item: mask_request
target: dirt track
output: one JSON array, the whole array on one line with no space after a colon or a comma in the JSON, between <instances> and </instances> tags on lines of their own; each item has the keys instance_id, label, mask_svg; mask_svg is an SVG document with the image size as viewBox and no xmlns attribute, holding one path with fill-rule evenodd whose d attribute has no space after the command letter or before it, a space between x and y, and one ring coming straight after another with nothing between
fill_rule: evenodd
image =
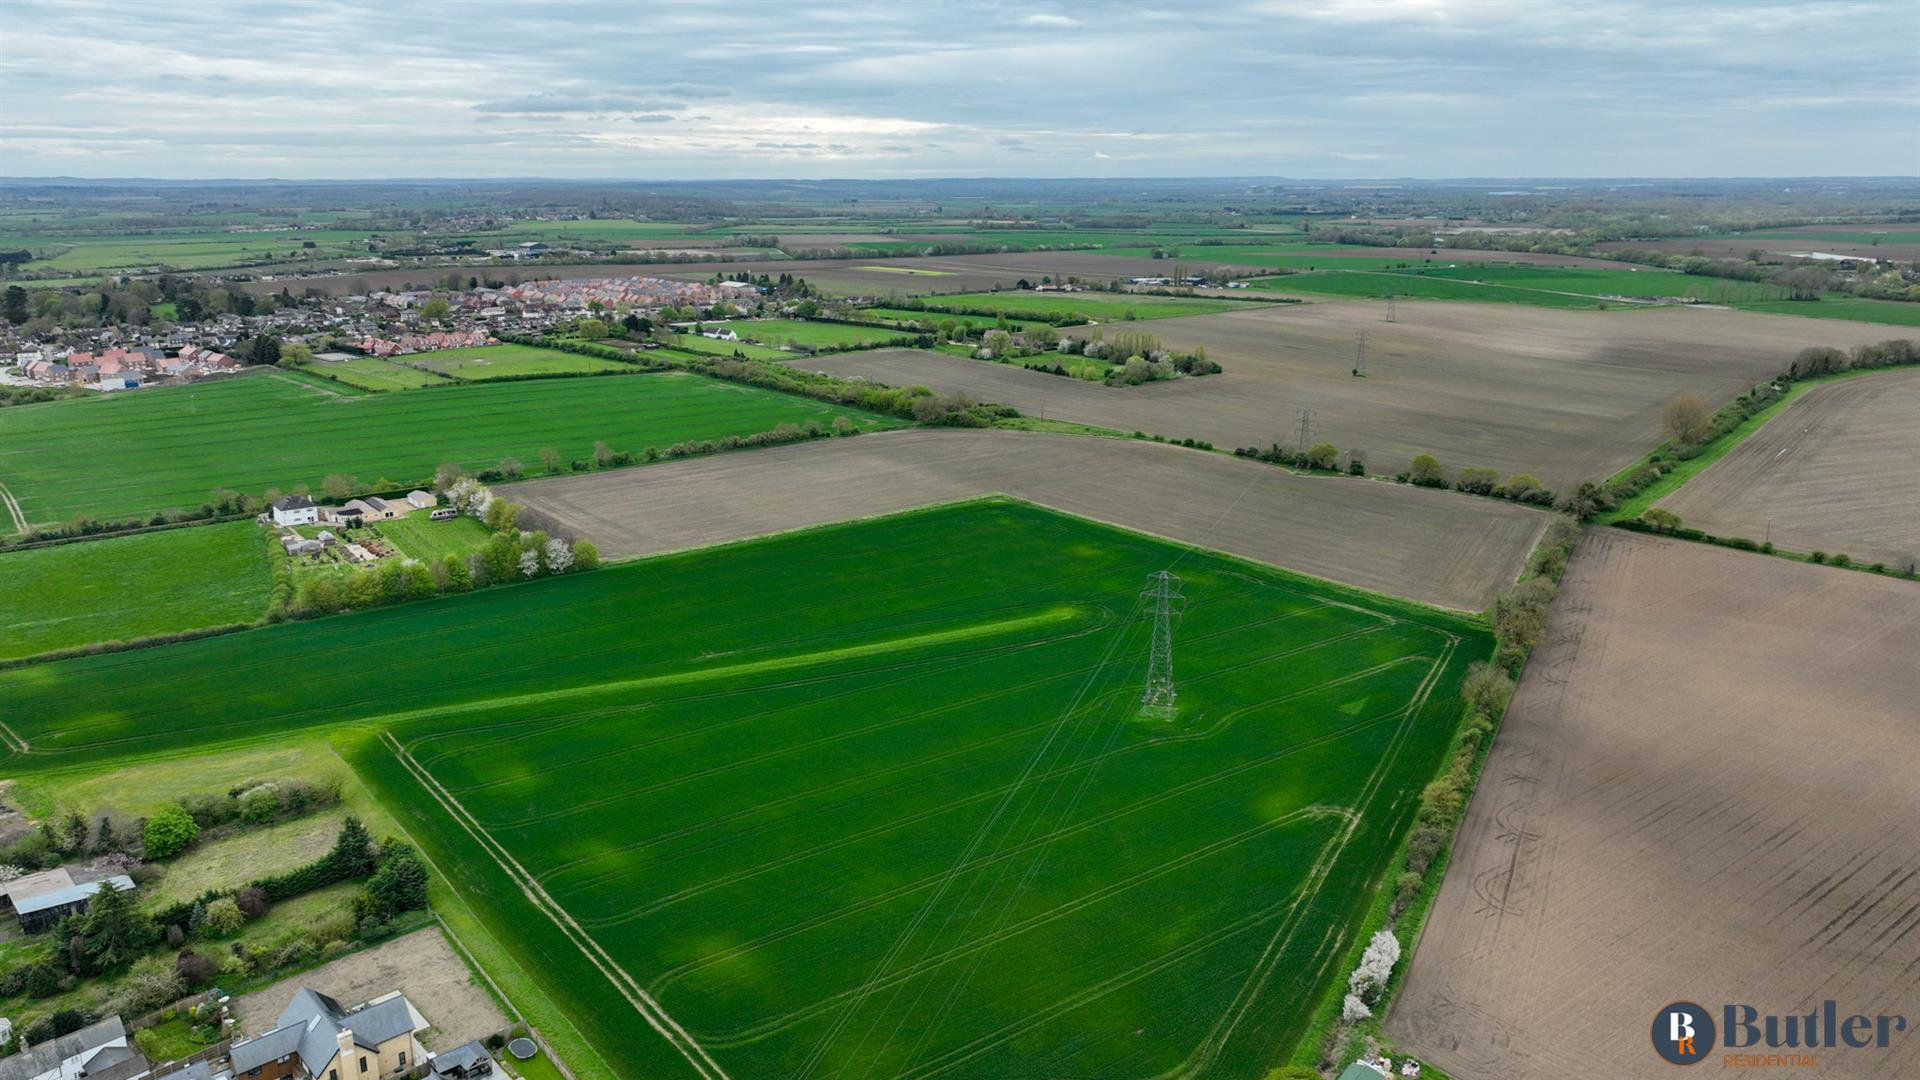
<instances>
[{"instance_id":1,"label":"dirt track","mask_svg":"<svg viewBox=\"0 0 1920 1080\"><path fill-rule=\"evenodd\" d=\"M1910 765L1919 759L1920 589L1907 582L1599 528L1585 536L1567 574L1549 638L1530 663L1474 796L1441 892L1386 1029L1405 1049L1463 1079L1552 1080L1573 1076L1669 1080L1676 1072L1647 1047L1654 1012L1671 1000L1697 1001L1714 1013L1731 1001L1782 1014L1835 998L1842 1012L1914 1014L1920 987L1920 790ZM1821 1078L1920 1076L1920 1039L1910 1031L1890 1052L1819 1051ZM1700 1071L1722 1076L1718 1056Z\"/></svg>"},{"instance_id":2,"label":"dirt track","mask_svg":"<svg viewBox=\"0 0 1920 1080\"><path fill-rule=\"evenodd\" d=\"M593 540L608 557L625 558L693 547L999 492L1076 514L1209 547L1333 580L1455 609L1480 610L1515 576L1548 518L1547 514L1490 500L1345 478L1300 478L1265 465L1153 443L1011 432L917 429L517 484L509 496Z\"/></svg>"},{"instance_id":3,"label":"dirt track","mask_svg":"<svg viewBox=\"0 0 1920 1080\"><path fill-rule=\"evenodd\" d=\"M1920 369L1864 375L1810 390L1730 453L1700 473L1660 505L1681 515L1688 525L1718 534L1765 539L1791 551L1846 553L1857 561L1894 563L1903 558L1920 558Z\"/></svg>"},{"instance_id":4,"label":"dirt track","mask_svg":"<svg viewBox=\"0 0 1920 1080\"><path fill-rule=\"evenodd\" d=\"M1782 369L1799 349L1812 345L1846 346L1893 337L1884 326L1712 310L1568 312L1488 304L1401 303L1395 323L1384 323L1379 304L1333 301L1128 324L1177 349L1201 345L1227 369L1220 375L1128 389L1109 388L993 364L901 351L859 353L799 361L796 366L901 385L921 384L1013 405L1026 412L1116 428L1207 440L1224 447L1295 443L1299 410L1312 408L1313 439L1361 451L1373 471L1399 471L1418 453L1432 453L1450 468L1481 466L1533 474L1554 489L1612 474L1659 443L1659 409L1679 392L1697 392L1716 406ZM1366 378L1350 375L1360 332L1368 338Z\"/></svg>"}]
</instances>

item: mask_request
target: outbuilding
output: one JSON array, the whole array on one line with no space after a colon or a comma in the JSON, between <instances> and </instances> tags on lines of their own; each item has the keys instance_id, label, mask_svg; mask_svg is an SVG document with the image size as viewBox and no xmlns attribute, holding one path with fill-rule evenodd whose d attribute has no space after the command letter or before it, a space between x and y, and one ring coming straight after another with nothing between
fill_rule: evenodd
<instances>
[{"instance_id":1,"label":"outbuilding","mask_svg":"<svg viewBox=\"0 0 1920 1080\"><path fill-rule=\"evenodd\" d=\"M136 886L128 875L116 875L99 881L79 884L34 895L18 901L15 906L21 926L27 933L36 933L51 929L69 915L84 912L101 889L132 890Z\"/></svg>"}]
</instances>

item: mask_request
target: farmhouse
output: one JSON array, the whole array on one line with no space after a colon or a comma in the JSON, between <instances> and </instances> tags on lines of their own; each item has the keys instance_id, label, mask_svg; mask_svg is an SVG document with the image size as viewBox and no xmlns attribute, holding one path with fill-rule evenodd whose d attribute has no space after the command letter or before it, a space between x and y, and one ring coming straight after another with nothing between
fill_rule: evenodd
<instances>
[{"instance_id":1,"label":"farmhouse","mask_svg":"<svg viewBox=\"0 0 1920 1080\"><path fill-rule=\"evenodd\" d=\"M309 496L296 494L285 496L272 504L271 511L274 523L283 527L317 523L319 519L319 511L313 499Z\"/></svg>"},{"instance_id":2,"label":"farmhouse","mask_svg":"<svg viewBox=\"0 0 1920 1080\"><path fill-rule=\"evenodd\" d=\"M132 890L136 885L127 875L116 875L99 881L73 885L35 894L15 902L15 910L23 930L29 934L51 929L68 915L84 912L96 894L104 887L120 890Z\"/></svg>"},{"instance_id":3,"label":"farmhouse","mask_svg":"<svg viewBox=\"0 0 1920 1080\"><path fill-rule=\"evenodd\" d=\"M279 1017L277 1028L231 1048L230 1059L235 1080L373 1080L415 1068L424 1056L416 1035L429 1025L406 998L397 992L350 1010L335 999L303 986Z\"/></svg>"},{"instance_id":4,"label":"farmhouse","mask_svg":"<svg viewBox=\"0 0 1920 1080\"><path fill-rule=\"evenodd\" d=\"M149 1062L138 1050L132 1047L121 1018L115 1015L64 1036L36 1044L0 1061L0 1080L125 1080L147 1070Z\"/></svg>"}]
</instances>

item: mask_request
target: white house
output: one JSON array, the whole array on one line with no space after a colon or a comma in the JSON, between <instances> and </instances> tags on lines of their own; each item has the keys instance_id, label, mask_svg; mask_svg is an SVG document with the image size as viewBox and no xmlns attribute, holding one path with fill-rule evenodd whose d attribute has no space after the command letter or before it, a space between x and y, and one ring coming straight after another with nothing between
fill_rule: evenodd
<instances>
[{"instance_id":1,"label":"white house","mask_svg":"<svg viewBox=\"0 0 1920 1080\"><path fill-rule=\"evenodd\" d=\"M426 490L415 490L406 495L406 500L414 509L423 509L435 507L438 501L436 496Z\"/></svg>"},{"instance_id":2,"label":"white house","mask_svg":"<svg viewBox=\"0 0 1920 1080\"><path fill-rule=\"evenodd\" d=\"M287 495L272 504L272 519L276 525L287 526L314 524L319 521L319 511L313 499L307 495Z\"/></svg>"}]
</instances>

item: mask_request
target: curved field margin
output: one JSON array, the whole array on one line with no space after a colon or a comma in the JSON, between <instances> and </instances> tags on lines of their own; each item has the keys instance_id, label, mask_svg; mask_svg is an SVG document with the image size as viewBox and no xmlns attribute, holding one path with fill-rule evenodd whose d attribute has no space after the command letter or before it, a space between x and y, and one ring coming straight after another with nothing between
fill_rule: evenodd
<instances>
[{"instance_id":1,"label":"curved field margin","mask_svg":"<svg viewBox=\"0 0 1920 1080\"><path fill-rule=\"evenodd\" d=\"M213 383L0 410L0 477L34 524L64 521L82 513L113 520L199 505L220 486L253 494L305 484L317 490L330 473L401 484L425 481L442 461L483 469L510 455L531 466L549 445L568 460L591 458L596 441L629 451L770 430L782 423L826 422L843 415L869 430L899 425L896 420L799 397L672 372L618 378L540 380L354 396L334 392L323 382L273 372Z\"/></svg>"},{"instance_id":2,"label":"curved field margin","mask_svg":"<svg viewBox=\"0 0 1920 1080\"><path fill-rule=\"evenodd\" d=\"M1873 372L1813 387L1658 505L1681 515L1686 525L1724 536L1743 536L1797 552L1847 553L1857 562L1895 562L1904 558L1920 558L1920 370Z\"/></svg>"},{"instance_id":3,"label":"curved field margin","mask_svg":"<svg viewBox=\"0 0 1920 1080\"><path fill-rule=\"evenodd\" d=\"M15 745L4 761L13 774L283 740L293 730L324 726L459 894L621 1076L835 1076L870 1066L887 1075L1255 1075L1292 1054L1411 822L1416 794L1442 762L1459 720L1458 682L1491 643L1477 622L1014 503L979 501L226 638L0 673ZM1139 601L1148 574L1171 567L1187 599L1175 634L1181 704L1172 721L1139 717L1151 623Z\"/></svg>"},{"instance_id":4,"label":"curved field margin","mask_svg":"<svg viewBox=\"0 0 1920 1080\"><path fill-rule=\"evenodd\" d=\"M647 469L542 480L511 486L510 496L592 539L607 557L624 558L685 549L996 493L1010 495L1056 509L1441 607L1479 612L1516 576L1550 514L1506 503L1359 479L1299 476L1242 459L1148 442L1002 431L915 430L651 466Z\"/></svg>"},{"instance_id":5,"label":"curved field margin","mask_svg":"<svg viewBox=\"0 0 1920 1080\"><path fill-rule=\"evenodd\" d=\"M1908 583L1613 529L1593 529L1582 539L1563 580L1550 633L1529 662L1479 781L1428 924L1385 1026L1401 1048L1460 1077L1553 1080L1571 1075L1660 1080L1676 1075L1647 1045L1649 1019L1669 1000L1744 1004L1782 1015L1835 999L1841 1014L1910 1014L1920 953L1920 794L1905 763L1919 759L1920 591ZM1853 1080L1920 1075L1920 1041L1907 1033L1885 1050L1812 1049L1821 1076Z\"/></svg>"}]
</instances>

